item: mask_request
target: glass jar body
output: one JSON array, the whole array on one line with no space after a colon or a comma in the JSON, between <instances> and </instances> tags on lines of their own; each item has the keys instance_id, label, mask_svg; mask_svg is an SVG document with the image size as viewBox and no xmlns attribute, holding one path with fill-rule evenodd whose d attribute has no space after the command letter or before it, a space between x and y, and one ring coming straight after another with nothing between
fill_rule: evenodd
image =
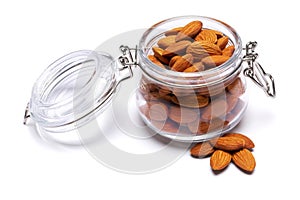
<instances>
[{"instance_id":1,"label":"glass jar body","mask_svg":"<svg viewBox=\"0 0 300 200\"><path fill-rule=\"evenodd\" d=\"M242 46L240 38L233 28L222 22L209 18L194 16L187 16L169 19L155 25L145 32L140 42L140 64L143 74L139 84L139 88L137 94L137 102L141 117L146 124L154 131L166 137L181 141L204 141L228 132L238 124L242 118L247 106L246 82L240 65L242 58L241 52ZM195 20L199 20L209 29L213 29L220 32L229 37L229 44L235 46L235 51L229 60L223 64L212 69L200 72L187 73L181 72L177 72L159 67L153 63L148 59L148 55L152 54L152 47L156 46L158 40L164 36L166 31L181 26Z\"/></svg>"}]
</instances>

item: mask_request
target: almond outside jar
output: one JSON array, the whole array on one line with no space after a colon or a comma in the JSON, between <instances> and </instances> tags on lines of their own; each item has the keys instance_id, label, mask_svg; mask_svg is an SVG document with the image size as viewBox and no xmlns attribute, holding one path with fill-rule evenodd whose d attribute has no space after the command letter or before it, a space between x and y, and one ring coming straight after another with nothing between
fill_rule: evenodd
<instances>
[{"instance_id":1,"label":"almond outside jar","mask_svg":"<svg viewBox=\"0 0 300 200\"><path fill-rule=\"evenodd\" d=\"M142 37L139 44L139 65L143 72L139 85L139 89L137 93L137 102L142 119L151 129L165 137L180 141L204 141L223 134L234 128L241 120L247 107L247 88L244 74L250 77L267 92L270 96L275 95L274 84L273 79L270 75L265 73L258 63L255 62L256 56L253 51L256 43L249 43L246 50L247 56L242 55L242 44L241 39L234 29L221 21L210 18L195 16L186 16L168 19L156 24L147 30ZM228 38L228 42L222 48L231 47L235 47L229 59L225 62L206 69L197 70L186 73L184 69L180 69L185 63L181 62L175 71L171 65L169 64L180 57L189 62L188 66L193 66L206 58L196 58L198 55L192 54L190 61L188 57L189 51L189 47L195 43L195 34L199 35L199 30L193 33L193 36L180 36L187 38L177 40L180 31L184 32L181 27L185 27L188 23L201 21L201 30L212 30L216 33ZM181 51L171 52L172 56L168 58L168 42L164 43L165 38L173 38L177 37L173 43L179 42L188 44ZM254 68L261 70L257 72L263 79L253 76ZM250 67L244 70L242 66L243 61L247 61ZM192 27L188 27L187 35L194 31ZM217 45L217 40L213 42ZM217 35L217 39L221 38Z\"/></svg>"}]
</instances>

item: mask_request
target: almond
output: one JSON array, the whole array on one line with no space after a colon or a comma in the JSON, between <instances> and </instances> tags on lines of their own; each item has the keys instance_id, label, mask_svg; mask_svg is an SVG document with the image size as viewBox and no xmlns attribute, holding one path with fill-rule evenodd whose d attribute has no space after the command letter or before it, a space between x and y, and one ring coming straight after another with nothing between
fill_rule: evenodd
<instances>
[{"instance_id":1,"label":"almond","mask_svg":"<svg viewBox=\"0 0 300 200\"><path fill-rule=\"evenodd\" d=\"M168 65L169 64L169 60L165 57L164 56L163 54L164 50L158 47L153 47L152 49L155 57L160 61L163 63Z\"/></svg>"},{"instance_id":2,"label":"almond","mask_svg":"<svg viewBox=\"0 0 300 200\"><path fill-rule=\"evenodd\" d=\"M256 164L256 163L255 159L253 155L249 150L245 148L233 154L232 159L233 163L234 163L241 169L249 173L252 173L254 171Z\"/></svg>"},{"instance_id":3,"label":"almond","mask_svg":"<svg viewBox=\"0 0 300 200\"><path fill-rule=\"evenodd\" d=\"M184 28L182 27L178 27L174 28L165 32L165 36L175 35L175 37L178 33L179 32Z\"/></svg>"},{"instance_id":4,"label":"almond","mask_svg":"<svg viewBox=\"0 0 300 200\"><path fill-rule=\"evenodd\" d=\"M231 57L233 54L235 50L235 47L232 45L227 47L222 51L222 55L225 56Z\"/></svg>"},{"instance_id":5,"label":"almond","mask_svg":"<svg viewBox=\"0 0 300 200\"><path fill-rule=\"evenodd\" d=\"M224 36L225 35L221 32L216 30L212 30L211 28L211 32L212 31L216 34L218 39Z\"/></svg>"},{"instance_id":6,"label":"almond","mask_svg":"<svg viewBox=\"0 0 300 200\"><path fill-rule=\"evenodd\" d=\"M225 152L221 150L216 150L212 155L210 160L210 164L211 168L215 171L223 170L225 168L229 165L231 161L231 157L232 157L230 153Z\"/></svg>"},{"instance_id":7,"label":"almond","mask_svg":"<svg viewBox=\"0 0 300 200\"><path fill-rule=\"evenodd\" d=\"M209 124L209 123L201 121L199 122L200 121L195 121L187 124L188 128L189 129L191 133L199 135L207 133L210 125Z\"/></svg>"},{"instance_id":8,"label":"almond","mask_svg":"<svg viewBox=\"0 0 300 200\"><path fill-rule=\"evenodd\" d=\"M172 36L168 36L160 39L157 43L158 46L163 49L167 48L167 47L176 42L175 39L176 35L170 35Z\"/></svg>"},{"instance_id":9,"label":"almond","mask_svg":"<svg viewBox=\"0 0 300 200\"><path fill-rule=\"evenodd\" d=\"M243 84L241 79L239 78L238 78L234 80L231 84L226 87L228 88L226 88L229 93L237 97L241 96L245 91L245 89L244 84Z\"/></svg>"},{"instance_id":10,"label":"almond","mask_svg":"<svg viewBox=\"0 0 300 200\"><path fill-rule=\"evenodd\" d=\"M147 105L147 107L144 107L143 113L151 120L158 121L165 121L168 117L168 107L163 103L156 101L150 101Z\"/></svg>"},{"instance_id":11,"label":"almond","mask_svg":"<svg viewBox=\"0 0 300 200\"><path fill-rule=\"evenodd\" d=\"M204 134L208 132L209 124L209 123L201 121L195 121L187 124L188 128L189 129L191 133L199 135Z\"/></svg>"},{"instance_id":12,"label":"almond","mask_svg":"<svg viewBox=\"0 0 300 200\"><path fill-rule=\"evenodd\" d=\"M204 71L205 69L205 68L202 62L196 62L198 63L194 63L193 66L199 70L197 71Z\"/></svg>"},{"instance_id":13,"label":"almond","mask_svg":"<svg viewBox=\"0 0 300 200\"><path fill-rule=\"evenodd\" d=\"M182 56L176 55L178 56L173 56L171 59L169 63L169 67L172 68L173 65L177 60L178 59Z\"/></svg>"},{"instance_id":14,"label":"almond","mask_svg":"<svg viewBox=\"0 0 300 200\"><path fill-rule=\"evenodd\" d=\"M195 95L195 91L192 89L181 88L173 87L172 89L172 93L177 97L182 97L191 95Z\"/></svg>"},{"instance_id":15,"label":"almond","mask_svg":"<svg viewBox=\"0 0 300 200\"><path fill-rule=\"evenodd\" d=\"M201 58L205 57L209 55L221 55L222 53L221 49L215 44L213 44L207 41L203 40L201 41L196 41L191 44L187 49L186 51L191 54L195 57L199 57Z\"/></svg>"},{"instance_id":16,"label":"almond","mask_svg":"<svg viewBox=\"0 0 300 200\"><path fill-rule=\"evenodd\" d=\"M178 123L179 124L183 123L185 124L190 123L197 120L198 119L198 115L196 110L190 109L178 106L171 106L169 110L169 118L174 121Z\"/></svg>"},{"instance_id":17,"label":"almond","mask_svg":"<svg viewBox=\"0 0 300 200\"><path fill-rule=\"evenodd\" d=\"M202 119L206 121L209 121L215 118L221 118L225 116L227 109L227 102L225 100L221 99L216 99L212 101L211 102L207 107L206 107L201 116Z\"/></svg>"},{"instance_id":18,"label":"almond","mask_svg":"<svg viewBox=\"0 0 300 200\"><path fill-rule=\"evenodd\" d=\"M230 57L221 55L211 55L213 56L208 56L202 59L201 62L204 64L205 68L211 68L217 66L218 66L226 62Z\"/></svg>"},{"instance_id":19,"label":"almond","mask_svg":"<svg viewBox=\"0 0 300 200\"><path fill-rule=\"evenodd\" d=\"M165 121L168 117L168 108L165 104L157 102L158 103L154 103L150 105L149 110L149 116L151 120L160 121Z\"/></svg>"},{"instance_id":20,"label":"almond","mask_svg":"<svg viewBox=\"0 0 300 200\"><path fill-rule=\"evenodd\" d=\"M223 36L225 37L222 37L217 40L217 44L220 48L221 50L225 49L226 45L227 46L229 39L227 36Z\"/></svg>"},{"instance_id":21,"label":"almond","mask_svg":"<svg viewBox=\"0 0 300 200\"><path fill-rule=\"evenodd\" d=\"M233 95L227 94L226 98L227 104L227 108L226 112L228 113L232 111L236 106L239 100L239 98Z\"/></svg>"},{"instance_id":22,"label":"almond","mask_svg":"<svg viewBox=\"0 0 300 200\"><path fill-rule=\"evenodd\" d=\"M172 65L171 70L181 72L188 68L188 67L192 66L193 58L194 57L190 54L187 54L183 56L178 58L179 59L176 59L175 63Z\"/></svg>"},{"instance_id":23,"label":"almond","mask_svg":"<svg viewBox=\"0 0 300 200\"><path fill-rule=\"evenodd\" d=\"M226 151L236 151L244 148L245 146L245 141L241 138L230 136L226 136L228 137L219 137L215 144L214 145L215 148L220 149Z\"/></svg>"},{"instance_id":24,"label":"almond","mask_svg":"<svg viewBox=\"0 0 300 200\"><path fill-rule=\"evenodd\" d=\"M202 142L204 143L199 143L192 147L190 151L191 156L192 156L196 158L202 158L210 155L215 151L213 147L211 146L209 142Z\"/></svg>"},{"instance_id":25,"label":"almond","mask_svg":"<svg viewBox=\"0 0 300 200\"><path fill-rule=\"evenodd\" d=\"M195 37L201 30L202 28L202 22L200 21L193 21L189 23L183 27L181 31L180 30L176 36L176 41L179 41Z\"/></svg>"},{"instance_id":26,"label":"almond","mask_svg":"<svg viewBox=\"0 0 300 200\"><path fill-rule=\"evenodd\" d=\"M249 150L254 148L255 146L255 145L251 139L244 135L240 133L228 133L223 136L225 137L229 137L227 136L234 137L235 137L243 139L245 142L245 148L249 149Z\"/></svg>"},{"instance_id":27,"label":"almond","mask_svg":"<svg viewBox=\"0 0 300 200\"><path fill-rule=\"evenodd\" d=\"M156 57L152 55L148 55L148 59L154 63L155 64L159 66L160 67L165 69L165 67Z\"/></svg>"},{"instance_id":28,"label":"almond","mask_svg":"<svg viewBox=\"0 0 300 200\"><path fill-rule=\"evenodd\" d=\"M157 85L153 83L148 83L144 86L150 91L148 92L158 92L158 88L159 89Z\"/></svg>"},{"instance_id":29,"label":"almond","mask_svg":"<svg viewBox=\"0 0 300 200\"><path fill-rule=\"evenodd\" d=\"M160 131L164 131L170 133L177 133L179 129L179 125L176 123L170 120L166 120L168 121L151 121L151 124L155 126Z\"/></svg>"},{"instance_id":30,"label":"almond","mask_svg":"<svg viewBox=\"0 0 300 200\"><path fill-rule=\"evenodd\" d=\"M207 106L209 103L209 98L205 96L199 95L187 95L189 96L178 97L174 96L172 99L172 102L181 106L192 108L201 108Z\"/></svg>"},{"instance_id":31,"label":"almond","mask_svg":"<svg viewBox=\"0 0 300 200\"><path fill-rule=\"evenodd\" d=\"M165 86L159 86L158 88L158 92L160 96L163 96L171 94L172 92L170 88Z\"/></svg>"},{"instance_id":32,"label":"almond","mask_svg":"<svg viewBox=\"0 0 300 200\"><path fill-rule=\"evenodd\" d=\"M200 72L205 70L205 68L202 62L199 62L195 63L190 67L184 70L184 72L188 72L186 73L193 72Z\"/></svg>"},{"instance_id":33,"label":"almond","mask_svg":"<svg viewBox=\"0 0 300 200\"><path fill-rule=\"evenodd\" d=\"M224 126L226 126L228 122L218 118L215 118L209 122L197 121L189 123L188 122L188 127L191 132L195 134L202 134L207 133L213 131L219 130L224 128ZM215 143L211 143L212 145Z\"/></svg>"},{"instance_id":34,"label":"almond","mask_svg":"<svg viewBox=\"0 0 300 200\"><path fill-rule=\"evenodd\" d=\"M215 43L216 43L218 39L217 40L217 36L214 31L207 29L205 29L201 31L195 38L196 41L205 40L210 42L214 44Z\"/></svg>"},{"instance_id":35,"label":"almond","mask_svg":"<svg viewBox=\"0 0 300 200\"><path fill-rule=\"evenodd\" d=\"M191 44L191 42L187 40L184 40L177 42L170 45L163 51L162 55L168 57L172 57L178 55L184 55L185 53L186 48Z\"/></svg>"},{"instance_id":36,"label":"almond","mask_svg":"<svg viewBox=\"0 0 300 200\"><path fill-rule=\"evenodd\" d=\"M172 100L173 95L171 94L167 94L169 95L160 96L160 98L169 102L173 101Z\"/></svg>"},{"instance_id":37,"label":"almond","mask_svg":"<svg viewBox=\"0 0 300 200\"><path fill-rule=\"evenodd\" d=\"M208 132L219 130L221 130L226 126L228 125L228 122L223 120L224 119L217 118L215 118L209 122L209 125L207 131Z\"/></svg>"},{"instance_id":38,"label":"almond","mask_svg":"<svg viewBox=\"0 0 300 200\"><path fill-rule=\"evenodd\" d=\"M183 72L189 73L198 72L199 71L198 68L196 68L193 64L193 66L186 68Z\"/></svg>"}]
</instances>

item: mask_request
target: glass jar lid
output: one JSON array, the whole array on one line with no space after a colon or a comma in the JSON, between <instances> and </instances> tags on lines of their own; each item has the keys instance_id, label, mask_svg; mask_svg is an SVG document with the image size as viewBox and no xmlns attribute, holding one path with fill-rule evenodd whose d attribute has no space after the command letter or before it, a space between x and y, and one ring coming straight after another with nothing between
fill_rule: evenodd
<instances>
[{"instance_id":1,"label":"glass jar lid","mask_svg":"<svg viewBox=\"0 0 300 200\"><path fill-rule=\"evenodd\" d=\"M72 130L86 124L97 116L104 108L110 100L113 94L117 84L115 74L116 68L116 64L113 58L106 53L84 50L74 52L64 56L53 63L44 71L34 84L31 97L28 108L30 113L30 117L43 129L52 132L63 132Z\"/></svg>"}]
</instances>

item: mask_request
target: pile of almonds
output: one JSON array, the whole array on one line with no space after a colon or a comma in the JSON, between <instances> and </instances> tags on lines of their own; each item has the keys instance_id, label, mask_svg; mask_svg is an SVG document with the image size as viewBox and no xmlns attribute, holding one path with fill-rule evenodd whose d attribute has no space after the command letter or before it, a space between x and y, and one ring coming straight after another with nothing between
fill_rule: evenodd
<instances>
[{"instance_id":1,"label":"pile of almonds","mask_svg":"<svg viewBox=\"0 0 300 200\"><path fill-rule=\"evenodd\" d=\"M201 88L198 90L181 90L177 88L167 88L166 86L155 83L156 84L150 82L145 78L142 79L141 86L139 90L144 103L139 106L142 115L154 126L158 129L166 132L173 133L184 132L184 133L201 135L219 129L225 128L230 125L243 110L245 103L241 98L245 91L244 85L239 77L238 77L218 94L202 94Z\"/></svg>"},{"instance_id":2,"label":"pile of almonds","mask_svg":"<svg viewBox=\"0 0 300 200\"><path fill-rule=\"evenodd\" d=\"M234 76L221 83L207 87L189 87L185 88L175 87L156 82L144 75L141 80L139 91L143 103L139 105L140 113L149 124L162 132L198 135L209 133L214 131L228 128L238 118L245 107L245 103L242 97L245 91L245 85L239 76ZM183 27L179 27L166 31L163 37L159 39L152 49L153 53L147 57L154 63L160 67L182 73L189 72L198 72L210 69L220 65L227 61L232 55L235 49L227 36L217 30L205 29L201 21L192 21Z\"/></svg>"},{"instance_id":3,"label":"pile of almonds","mask_svg":"<svg viewBox=\"0 0 300 200\"><path fill-rule=\"evenodd\" d=\"M149 55L148 57L152 62L161 67L167 69L180 72L197 72L207 70L225 63L232 55L235 49L233 45L228 45L230 39L222 33L216 30L204 29L201 21L192 21L184 26L175 28L166 32L164 37L157 42L157 46L153 47L153 55Z\"/></svg>"},{"instance_id":4,"label":"pile of almonds","mask_svg":"<svg viewBox=\"0 0 300 200\"><path fill-rule=\"evenodd\" d=\"M254 171L256 164L255 159L251 151L255 146L251 139L244 135L239 133L228 133L223 136L206 142L199 143L192 147L190 151L191 155L196 158L202 158L210 156L210 165L213 171L220 171L224 169L229 165L231 161L236 165L243 171L247 173L251 173Z\"/></svg>"}]
</instances>

